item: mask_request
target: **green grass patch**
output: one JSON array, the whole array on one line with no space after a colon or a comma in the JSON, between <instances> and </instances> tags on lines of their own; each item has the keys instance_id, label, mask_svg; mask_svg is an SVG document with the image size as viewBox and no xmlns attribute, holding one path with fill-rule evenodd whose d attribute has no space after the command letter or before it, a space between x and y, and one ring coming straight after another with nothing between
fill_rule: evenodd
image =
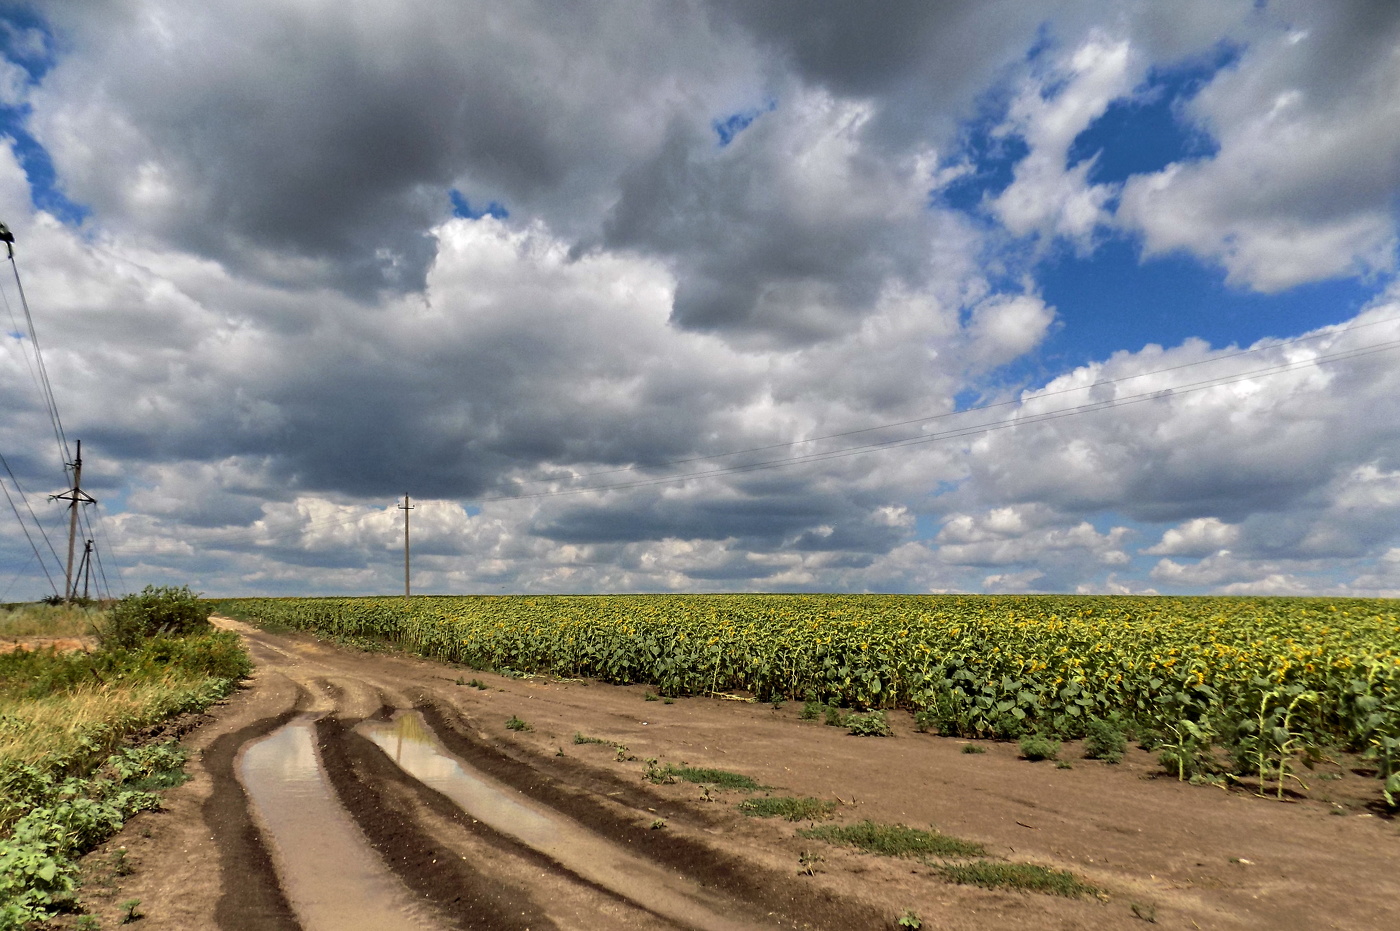
<instances>
[{"instance_id":1,"label":"green grass patch","mask_svg":"<svg viewBox=\"0 0 1400 931\"><path fill-rule=\"evenodd\" d=\"M767 796L747 799L739 804L738 809L747 815L755 817L781 817L789 821L822 820L829 818L836 807L835 802L808 797Z\"/></svg>"},{"instance_id":2,"label":"green grass patch","mask_svg":"<svg viewBox=\"0 0 1400 931\"><path fill-rule=\"evenodd\" d=\"M1071 873L1029 864L981 861L962 864L943 864L935 867L939 874L950 882L992 889L1010 889L1056 895L1072 898L1096 895L1100 892L1098 888L1080 881Z\"/></svg>"},{"instance_id":3,"label":"green grass patch","mask_svg":"<svg viewBox=\"0 0 1400 931\"><path fill-rule=\"evenodd\" d=\"M573 743L577 745L594 744L606 745L611 746L613 742L601 738L584 735L580 732L576 732L573 739Z\"/></svg>"},{"instance_id":4,"label":"green grass patch","mask_svg":"<svg viewBox=\"0 0 1400 931\"><path fill-rule=\"evenodd\" d=\"M985 848L980 844L959 839L934 831L911 828L901 824L885 824L867 820L849 825L823 825L798 830L801 836L892 857L936 856L941 857L974 857L987 855Z\"/></svg>"},{"instance_id":5,"label":"green grass patch","mask_svg":"<svg viewBox=\"0 0 1400 931\"><path fill-rule=\"evenodd\" d=\"M699 784L712 784L727 789L756 791L765 788L750 777L720 769L668 765L665 769L665 773L683 781Z\"/></svg>"}]
</instances>

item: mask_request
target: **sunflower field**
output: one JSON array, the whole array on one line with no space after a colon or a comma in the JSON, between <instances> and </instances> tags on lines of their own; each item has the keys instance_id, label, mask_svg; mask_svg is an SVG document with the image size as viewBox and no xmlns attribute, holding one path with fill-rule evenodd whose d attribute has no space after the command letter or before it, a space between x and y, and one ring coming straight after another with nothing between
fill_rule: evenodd
<instances>
[{"instance_id":1,"label":"sunflower field","mask_svg":"<svg viewBox=\"0 0 1400 931\"><path fill-rule=\"evenodd\" d=\"M1005 738L1034 732L1069 738L1083 736L1089 720L1113 718L1175 750L1182 761L1206 759L1218 747L1240 758L1279 759L1302 748L1334 747L1371 754L1389 792L1400 788L1400 601L1343 599L1083 596L723 595L628 595L624 596L489 596L331 599L248 599L220 602L217 609L248 620L342 637L383 639L409 651L482 669L506 669L652 685L665 696L743 690L761 700L794 699L852 708L909 709L944 735Z\"/></svg>"}]
</instances>

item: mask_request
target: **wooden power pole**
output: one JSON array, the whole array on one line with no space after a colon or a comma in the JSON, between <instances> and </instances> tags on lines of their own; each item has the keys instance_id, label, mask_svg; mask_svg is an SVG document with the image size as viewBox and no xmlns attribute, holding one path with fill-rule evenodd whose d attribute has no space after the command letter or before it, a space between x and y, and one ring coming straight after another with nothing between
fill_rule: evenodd
<instances>
[{"instance_id":1,"label":"wooden power pole","mask_svg":"<svg viewBox=\"0 0 1400 931\"><path fill-rule=\"evenodd\" d=\"M410 547L409 512L415 507L410 504L408 493L404 495L404 504L398 506L404 513L404 595L406 602L410 597Z\"/></svg>"},{"instance_id":2,"label":"wooden power pole","mask_svg":"<svg viewBox=\"0 0 1400 931\"><path fill-rule=\"evenodd\" d=\"M82 467L81 448L81 440L78 440L76 446L77 453L73 463L73 488L68 492L52 496L56 500L65 500L69 501L70 521L66 568L66 578L64 598L65 603L71 603L75 599L74 570L75 545L77 534L79 506L83 503L96 503L96 500L81 490L81 471Z\"/></svg>"}]
</instances>

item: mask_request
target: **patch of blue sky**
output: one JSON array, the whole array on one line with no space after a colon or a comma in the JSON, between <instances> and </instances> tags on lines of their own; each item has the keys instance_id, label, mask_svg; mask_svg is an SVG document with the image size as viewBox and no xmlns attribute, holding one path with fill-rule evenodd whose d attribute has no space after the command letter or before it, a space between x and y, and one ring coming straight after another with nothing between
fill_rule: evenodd
<instances>
[{"instance_id":1,"label":"patch of blue sky","mask_svg":"<svg viewBox=\"0 0 1400 931\"><path fill-rule=\"evenodd\" d=\"M69 199L61 189L50 155L28 130L29 105L23 103L17 106L0 106L0 136L10 137L16 158L28 177L33 205L70 225L80 225L90 212L88 208ZM53 65L53 36L44 20L25 6L5 8L0 14L0 54L24 70L31 85L38 83Z\"/></svg>"},{"instance_id":2,"label":"patch of blue sky","mask_svg":"<svg viewBox=\"0 0 1400 931\"><path fill-rule=\"evenodd\" d=\"M1247 345L1266 337L1289 338L1323 326L1349 321L1384 288L1384 282L1344 278L1306 284L1272 295L1226 285L1224 271L1181 253L1140 259L1137 239L1114 235L1085 257L1066 249L1044 259L1034 272L1043 299L1057 310L1059 324L1040 349L1040 361L1054 372L1104 358L1119 350L1137 351L1149 344L1173 347L1194 336L1205 340L1213 346Z\"/></svg>"},{"instance_id":3,"label":"patch of blue sky","mask_svg":"<svg viewBox=\"0 0 1400 931\"><path fill-rule=\"evenodd\" d=\"M750 126L756 120L765 113L773 111L777 105L776 100L769 100L765 106L734 113L722 118L718 118L712 121L712 127L718 138L718 144L720 148L728 147L739 134Z\"/></svg>"},{"instance_id":4,"label":"patch of blue sky","mask_svg":"<svg viewBox=\"0 0 1400 931\"><path fill-rule=\"evenodd\" d=\"M474 208L466 197L458 190L454 188L449 191L449 197L454 217L475 220L488 216L498 220L509 218L509 211L505 206L494 200L490 201L482 208Z\"/></svg>"},{"instance_id":5,"label":"patch of blue sky","mask_svg":"<svg viewBox=\"0 0 1400 931\"><path fill-rule=\"evenodd\" d=\"M1237 61L1240 49L1223 43L1206 56L1177 65L1153 70L1131 96L1112 101L1105 112L1074 139L1067 156L1068 167L1075 167L1088 158L1096 158L1086 178L1092 184L1117 184L1136 174L1154 173L1175 162L1210 157L1219 149L1215 140L1201 128L1191 125L1181 110L1216 73Z\"/></svg>"}]
</instances>

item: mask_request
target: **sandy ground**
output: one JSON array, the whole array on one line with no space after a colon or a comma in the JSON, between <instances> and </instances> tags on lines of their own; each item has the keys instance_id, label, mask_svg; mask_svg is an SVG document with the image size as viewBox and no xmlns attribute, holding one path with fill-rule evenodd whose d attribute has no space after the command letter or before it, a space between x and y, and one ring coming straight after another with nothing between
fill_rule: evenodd
<instances>
[{"instance_id":1,"label":"sandy ground","mask_svg":"<svg viewBox=\"0 0 1400 931\"><path fill-rule=\"evenodd\" d=\"M241 752L301 715L315 715L316 752L333 793L412 908L402 927L573 929L702 927L888 929L909 909L930 929L1030 929L1167 928L1375 929L1400 927L1400 826L1376 808L1377 783L1333 764L1304 797L1281 801L1163 778L1150 756L1135 750L1120 766L1085 760L1072 744L1060 754L1072 768L1020 760L1014 745L985 743L985 754L963 753L964 741L915 733L907 716L892 714L893 738L863 738L799 718L799 709L709 698L646 701L648 689L542 678L512 679L400 656L356 653L302 636L275 636L223 621L244 633L258 668L248 687L212 711L185 739L193 751L190 782L168 793L164 811L140 815L85 863L84 901L105 927L117 927L133 898L144 929L312 929L290 904L287 867L239 779ZM836 824L870 819L938 830L986 845L993 857L1069 870L1104 894L1078 899L948 884L926 863L858 853L797 836L802 824L743 816L736 805L751 794L688 784L654 785L642 777L649 760L741 772L778 793L836 800ZM665 872L696 908L691 922L666 917L642 894L649 872L637 871L637 896L598 884L509 833L498 832L404 771L355 727L414 708L455 758L525 803ZM298 876L299 888L315 890L322 878ZM609 742L574 744L575 733ZM507 730L513 716L533 730Z\"/></svg>"}]
</instances>

